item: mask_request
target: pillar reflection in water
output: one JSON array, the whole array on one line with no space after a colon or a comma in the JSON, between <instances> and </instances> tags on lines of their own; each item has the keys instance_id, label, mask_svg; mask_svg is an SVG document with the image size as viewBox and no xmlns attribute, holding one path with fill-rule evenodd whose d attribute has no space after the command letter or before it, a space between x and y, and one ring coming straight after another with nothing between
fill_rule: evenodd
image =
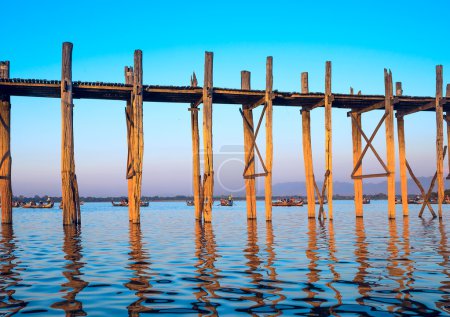
<instances>
[{"instance_id":1,"label":"pillar reflection in water","mask_svg":"<svg viewBox=\"0 0 450 317\"><path fill-rule=\"evenodd\" d=\"M438 263L443 269L444 274L447 278L442 280L439 289L442 293L442 299L436 303L436 307L437 307L443 311L450 314L450 260L449 262L450 255L450 251L448 248L448 240L445 229L444 221L441 219L439 219L439 228L440 238L438 250L439 253L442 257L442 262Z\"/></svg>"},{"instance_id":2,"label":"pillar reflection in water","mask_svg":"<svg viewBox=\"0 0 450 317\"><path fill-rule=\"evenodd\" d=\"M307 295L307 299L304 301L309 304L315 308L320 306L321 302L315 299L315 296L318 295L315 284L314 283L318 282L320 278L320 271L317 263L319 259L318 252L317 241L317 237L316 220L313 218L308 218L308 233L307 231L308 239L308 243L306 251L305 249L306 256L309 261L308 267L309 271L306 276L307 278L307 287L303 289Z\"/></svg>"},{"instance_id":3,"label":"pillar reflection in water","mask_svg":"<svg viewBox=\"0 0 450 317\"><path fill-rule=\"evenodd\" d=\"M52 308L64 310L66 316L85 316L87 315L83 308L82 302L77 300L75 296L90 284L82 279L83 274L81 271L85 264L81 261L82 257L81 234L79 226L69 225L71 226L64 226L63 252L65 253L65 259L67 262L64 268L63 274L68 281L60 285L62 286L61 291L67 294L63 296L63 300L55 303L51 305Z\"/></svg>"},{"instance_id":4,"label":"pillar reflection in water","mask_svg":"<svg viewBox=\"0 0 450 317\"><path fill-rule=\"evenodd\" d=\"M19 273L18 267L18 260L15 254L16 247L13 229L11 224L2 224L0 247L0 315L8 316L13 315L23 309L27 304L25 301L16 299L14 298L15 288L22 280Z\"/></svg>"},{"instance_id":5,"label":"pillar reflection in water","mask_svg":"<svg viewBox=\"0 0 450 317\"><path fill-rule=\"evenodd\" d=\"M365 230L364 221L363 217L357 217L355 227L355 235L356 239L355 244L355 249L354 253L356 261L359 265L357 271L353 280L357 285L358 291L361 296L356 299L356 302L361 305L365 305L365 300L369 295L371 291L371 283L365 280L368 274L368 271L371 267L370 263L368 260L368 244L366 240L366 235Z\"/></svg>"},{"instance_id":6,"label":"pillar reflection in water","mask_svg":"<svg viewBox=\"0 0 450 317\"><path fill-rule=\"evenodd\" d=\"M150 282L150 264L148 252L143 246L142 239L142 234L140 224L129 222L129 239L130 251L128 254L130 263L127 268L133 271L133 275L128 282L123 285L134 292L138 299L132 303L127 308L130 316L139 316L140 313L145 312L151 312L151 309L144 305L147 298L146 295L151 287Z\"/></svg>"},{"instance_id":7,"label":"pillar reflection in water","mask_svg":"<svg viewBox=\"0 0 450 317\"><path fill-rule=\"evenodd\" d=\"M213 229L211 223L205 223L195 222L195 254L197 259L196 268L197 291L194 294L198 302L193 305L198 311L198 315L201 316L218 315L217 308L218 304L214 303L212 300L219 297L215 292L220 288L219 275L220 271L214 266L217 258L217 248Z\"/></svg>"},{"instance_id":8,"label":"pillar reflection in water","mask_svg":"<svg viewBox=\"0 0 450 317\"><path fill-rule=\"evenodd\" d=\"M342 304L342 295L338 289L334 287L333 282L340 280L340 275L336 269L336 263L338 263L338 260L336 256L336 245L334 229L334 225L332 219L328 223L328 235L329 233L328 242L328 266L333 276L332 280L326 284L329 288L333 290L335 299L337 300L337 305L334 305L337 307ZM330 314L335 315L337 314L333 310L333 305L330 309Z\"/></svg>"}]
</instances>

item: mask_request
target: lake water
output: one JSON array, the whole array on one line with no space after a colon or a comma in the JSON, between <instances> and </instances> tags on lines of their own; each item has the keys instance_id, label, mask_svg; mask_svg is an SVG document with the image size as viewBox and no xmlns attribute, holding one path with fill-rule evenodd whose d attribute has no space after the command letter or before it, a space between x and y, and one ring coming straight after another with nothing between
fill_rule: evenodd
<instances>
[{"instance_id":1,"label":"lake water","mask_svg":"<svg viewBox=\"0 0 450 317\"><path fill-rule=\"evenodd\" d=\"M263 316L296 315L325 316L384 316L399 315L434 316L450 314L450 254L448 240L450 233L450 206L444 206L444 220L433 219L426 213L424 219L417 218L419 206L410 206L410 219L401 217L399 205L396 223L388 221L386 201L374 201L365 207L365 219L355 219L351 200L334 202L335 216L334 222L307 220L307 207L274 208L272 224L264 222L264 202L258 202L258 221L247 223L244 202L237 201L234 207L214 207L213 224L199 225L193 219L193 209L180 202L156 202L141 211L141 226L129 225L127 208L113 207L108 203L87 203L82 206L82 225L80 229L63 227L60 209L35 211L14 209L14 227L2 225L0 240L0 316L22 315L51 316L136 316L147 313L156 314L198 316L235 316L240 315Z\"/></svg>"}]
</instances>

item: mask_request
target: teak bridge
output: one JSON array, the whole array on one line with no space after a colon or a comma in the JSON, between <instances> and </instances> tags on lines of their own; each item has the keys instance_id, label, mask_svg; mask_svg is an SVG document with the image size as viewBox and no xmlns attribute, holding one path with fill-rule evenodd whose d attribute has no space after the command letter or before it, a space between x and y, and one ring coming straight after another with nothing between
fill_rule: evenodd
<instances>
[{"instance_id":1,"label":"teak bridge","mask_svg":"<svg viewBox=\"0 0 450 317\"><path fill-rule=\"evenodd\" d=\"M73 114L73 99L104 99L125 101L128 150L126 177L128 181L129 219L131 223L139 223L144 143L143 128L143 102L164 102L189 104L192 132L193 182L195 217L198 221L211 222L214 184L212 118L213 101L220 104L239 104L243 120L245 159L244 179L246 187L247 219L256 219L256 200L255 177L265 177L265 212L267 222L272 220L272 163L273 159L272 124L273 106L301 107L303 149L308 209L308 218L316 217L316 197L319 205L318 217L333 219L332 119L332 108L349 109L348 115L351 119L353 151L353 169L355 213L357 217L363 216L363 178L387 177L388 207L388 217L395 220L395 179L394 110L397 123L402 205L403 215L408 217L407 170L421 191L424 202L419 217L427 206L433 217L437 216L430 203L431 192L437 181L438 193L438 216L442 218L442 205L444 198L444 159L445 155L443 123L447 121L447 135L450 140L450 83L443 97L443 69L441 65L436 66L436 97L421 97L403 96L401 82L396 83L394 96L391 70L384 70L385 95L370 95L354 94L352 87L349 94L333 94L331 82L331 62L326 62L325 93L310 93L308 85L308 72L301 73L301 93L290 93L273 90L272 57L266 57L266 90L251 90L249 71L241 71L241 90L213 87L213 53L205 52L204 78L203 87L198 87L195 73L191 78L191 85L186 87L143 85L142 52L137 49L134 54L134 67L125 67L125 83L72 82L72 43L63 43L61 80L10 79L10 62L0 62L0 156L0 191L2 207L2 223L12 223L12 206L10 128L11 96L61 98L62 130L62 156L61 160L63 225L80 224L80 207L74 157ZM427 192L415 176L406 159L404 123L404 117L420 111L436 111L436 162L437 170ZM318 188L313 166L310 111L319 107L325 107L325 175L322 189ZM384 110L381 119L369 138L362 128L362 114L373 110ZM385 172L377 174L363 174L362 167L363 158L370 148ZM386 133L386 163L371 143L384 123ZM203 120L204 174L200 174L199 133L198 110L203 103ZM265 116L266 151L264 160L257 146L256 139ZM252 110L263 105L262 112L255 127ZM264 173L255 173L255 159L260 160ZM328 215L324 210L324 201L328 200ZM362 148L362 137L367 144Z\"/></svg>"}]
</instances>

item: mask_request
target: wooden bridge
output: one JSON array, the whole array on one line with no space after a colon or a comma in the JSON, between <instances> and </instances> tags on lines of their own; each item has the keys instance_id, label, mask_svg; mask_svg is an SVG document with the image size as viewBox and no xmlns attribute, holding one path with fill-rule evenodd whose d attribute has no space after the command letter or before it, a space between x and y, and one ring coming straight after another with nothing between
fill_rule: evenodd
<instances>
[{"instance_id":1,"label":"wooden bridge","mask_svg":"<svg viewBox=\"0 0 450 317\"><path fill-rule=\"evenodd\" d=\"M442 218L442 203L444 199L444 179L443 170L445 151L442 125L447 121L447 135L450 136L450 84L446 90L446 97L443 96L443 85L442 66L436 66L436 95L432 97L403 96L401 82L396 83L394 92L391 71L384 70L385 95L364 95L360 93L340 94L332 93L331 78L332 73L331 62L326 62L325 93L310 93L308 86L308 73L301 73L300 92L281 92L273 89L272 57L266 57L266 90L251 90L250 73L246 71L241 72L241 90L213 87L213 53L205 52L204 80L203 87L198 87L195 73L191 78L191 86L160 86L143 84L142 53L139 49L134 52L134 67L125 67L125 83L80 82L72 80L72 43L63 43L61 80L18 79L10 78L10 62L0 62L0 156L0 191L2 207L2 223L12 223L11 153L10 148L10 96L61 98L62 126L62 159L61 164L63 213L63 225L79 224L81 220L78 187L75 171L73 125L73 99L96 99L121 100L126 102L125 114L127 130L128 154L126 177L128 181L129 218L132 223L140 223L141 180L144 144L143 127L143 102L164 102L189 104L192 128L193 184L195 211L195 218L199 221L211 222L214 184L212 118L213 103L242 105L241 113L243 120L245 157L244 175L246 188L247 219L256 219L256 200L255 177L265 177L265 209L267 222L272 220L272 120L273 106L300 107L302 116L303 150L306 180L306 192L308 204L308 218L316 217L316 197L320 205L318 217L333 219L332 108L349 109L348 115L351 119L353 148L353 173L356 217L363 216L363 178L387 177L388 207L388 217L395 218L396 201L395 182L394 110L397 122L402 204L404 216L408 216L407 181L407 170L420 189L424 200L420 215L427 206L433 216L437 216L429 202L432 190L436 182L438 187L438 216ZM406 159L404 121L404 116L421 111L436 111L436 172L429 190L425 190L415 176ZM311 128L310 111L319 107L325 107L325 175L322 189L318 188L314 171L311 144ZM362 129L362 113L381 109L382 117L369 138ZM379 174L362 174L362 160L370 148L385 171ZM384 123L386 133L386 163L371 143ZM203 103L203 119L204 175L200 174L200 161L198 111ZM265 159L261 154L255 140L265 116L266 148ZM261 106L263 110L255 126L252 110ZM261 162L264 173L255 173L255 162L258 158ZM328 202L328 214L324 210L325 198ZM362 148L362 137L367 144Z\"/></svg>"}]
</instances>

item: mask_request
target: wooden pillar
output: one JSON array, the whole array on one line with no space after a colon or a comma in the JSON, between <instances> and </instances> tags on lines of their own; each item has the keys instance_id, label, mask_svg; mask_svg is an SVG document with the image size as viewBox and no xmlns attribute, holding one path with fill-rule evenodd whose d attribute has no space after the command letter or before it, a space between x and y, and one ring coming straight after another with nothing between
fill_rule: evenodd
<instances>
[{"instance_id":1,"label":"wooden pillar","mask_svg":"<svg viewBox=\"0 0 450 317\"><path fill-rule=\"evenodd\" d=\"M315 203L314 180L314 175L312 154L311 139L310 111L303 108L301 112L302 118L302 138L303 152L305 172L305 180L306 190L308 209L308 218L315 218ZM308 79L308 73L304 71L301 75L301 94L309 94Z\"/></svg>"},{"instance_id":2,"label":"wooden pillar","mask_svg":"<svg viewBox=\"0 0 450 317\"><path fill-rule=\"evenodd\" d=\"M0 119L1 123L0 128L0 153L1 157L0 166L0 193L1 199L2 221L3 224L12 224L12 196L11 173L11 166L12 162L10 148L10 113L11 107L10 100L10 96L0 96ZM0 79L9 79L9 61L4 62L0 62Z\"/></svg>"},{"instance_id":3,"label":"wooden pillar","mask_svg":"<svg viewBox=\"0 0 450 317\"><path fill-rule=\"evenodd\" d=\"M361 113L352 112L350 115L352 116L352 134L353 156L353 165L356 166L361 155L362 147L361 134L354 121L355 120L359 124L360 128L362 123ZM354 195L355 211L356 217L363 217L363 178L354 178ZM355 172L355 176L359 176L362 175L362 163L359 167Z\"/></svg>"},{"instance_id":4,"label":"wooden pillar","mask_svg":"<svg viewBox=\"0 0 450 317\"><path fill-rule=\"evenodd\" d=\"M396 209L395 200L395 154L394 131L393 97L392 76L391 70L389 72L385 69L384 75L385 79L385 105L386 119L385 119L386 137L387 169L388 167L389 174L387 177L388 203L388 215L389 219L395 219L395 207Z\"/></svg>"},{"instance_id":5,"label":"wooden pillar","mask_svg":"<svg viewBox=\"0 0 450 317\"><path fill-rule=\"evenodd\" d=\"M69 225L81 223L80 214L80 210L78 188L75 171L74 148L73 123L73 108L72 85L72 51L73 47L72 43L67 42L63 43L62 66L61 93L62 130L62 150L61 148L62 157L61 165L62 183L63 225Z\"/></svg>"},{"instance_id":6,"label":"wooden pillar","mask_svg":"<svg viewBox=\"0 0 450 317\"><path fill-rule=\"evenodd\" d=\"M446 112L447 133L447 141L448 149L450 152L450 112ZM446 91L446 98L450 99L450 84L447 84ZM450 154L447 155L448 160L449 174L447 177L448 179L450 176Z\"/></svg>"},{"instance_id":7,"label":"wooden pillar","mask_svg":"<svg viewBox=\"0 0 450 317\"><path fill-rule=\"evenodd\" d=\"M266 87L265 100L267 108L266 109L266 167L268 172L265 181L265 205L266 221L272 221L272 176L273 154L273 138L272 134L273 126L273 120L272 122L273 112L272 98L273 92L272 93L273 85L273 75L272 71L273 65L273 59L270 55L266 60Z\"/></svg>"},{"instance_id":8,"label":"wooden pillar","mask_svg":"<svg viewBox=\"0 0 450 317\"><path fill-rule=\"evenodd\" d=\"M326 163L325 170L329 171L329 175L327 179L327 191L328 209L329 219L332 220L333 218L333 184L332 161L332 117L331 84L331 62L327 60L326 64L325 85L325 161Z\"/></svg>"},{"instance_id":9,"label":"wooden pillar","mask_svg":"<svg viewBox=\"0 0 450 317\"><path fill-rule=\"evenodd\" d=\"M212 218L212 207L213 203L214 181L213 159L212 124L212 115L213 81L213 52L205 52L204 78L203 95L203 131L204 153L204 180L203 195L205 200L204 207L204 222L211 222Z\"/></svg>"},{"instance_id":10,"label":"wooden pillar","mask_svg":"<svg viewBox=\"0 0 450 317\"><path fill-rule=\"evenodd\" d=\"M191 108L189 108L191 115L191 123L192 143L193 181L193 193L195 213L195 219L201 222L202 220L203 201L200 199L201 195L201 184L200 165L199 142L199 137L198 114L199 108L193 104L191 104ZM191 82L191 87L197 87L197 81L194 72Z\"/></svg>"},{"instance_id":11,"label":"wooden pillar","mask_svg":"<svg viewBox=\"0 0 450 317\"><path fill-rule=\"evenodd\" d=\"M442 218L442 204L444 197L444 190L443 165L443 107L441 103L443 92L443 68L441 64L436 67L436 101L435 105L436 113L436 142L437 174L438 210L439 218Z\"/></svg>"},{"instance_id":12,"label":"wooden pillar","mask_svg":"<svg viewBox=\"0 0 450 317\"><path fill-rule=\"evenodd\" d=\"M135 171L134 173L133 147L133 139L134 131L133 116L132 97L131 93L129 98L126 102L125 115L126 113L127 139L127 145L128 149L127 160L127 165L126 176L128 188L128 200L130 203L133 199L134 181ZM132 67L125 67L125 83L128 85L133 85L133 81L134 73ZM129 221L132 221L131 206L129 202Z\"/></svg>"},{"instance_id":13,"label":"wooden pillar","mask_svg":"<svg viewBox=\"0 0 450 317\"><path fill-rule=\"evenodd\" d=\"M252 109L249 109L247 105L243 105L243 114L244 144L244 162L245 166L249 166L246 172L250 175L255 175L255 160L254 149L252 146L254 135L254 129L253 116ZM255 177L253 176L250 178L245 178L246 195L247 213L247 219L256 219L256 186ZM251 88L250 72L246 71L241 71L241 90L250 90Z\"/></svg>"},{"instance_id":14,"label":"wooden pillar","mask_svg":"<svg viewBox=\"0 0 450 317\"><path fill-rule=\"evenodd\" d=\"M404 130L404 116L397 116L397 124L399 155L399 161L400 173L402 205L403 216L405 217L409 215L408 198L407 174L406 159L405 133ZM396 82L396 95L401 97L403 93L402 86L402 82Z\"/></svg>"},{"instance_id":15,"label":"wooden pillar","mask_svg":"<svg viewBox=\"0 0 450 317\"><path fill-rule=\"evenodd\" d=\"M140 223L140 210L141 194L142 172L144 144L143 125L143 86L142 51L137 49L134 53L134 68L133 81L132 104L132 120L134 127L131 131L131 140L134 175L132 178L133 187L132 194L129 199L129 207L130 221L133 223Z\"/></svg>"}]
</instances>

